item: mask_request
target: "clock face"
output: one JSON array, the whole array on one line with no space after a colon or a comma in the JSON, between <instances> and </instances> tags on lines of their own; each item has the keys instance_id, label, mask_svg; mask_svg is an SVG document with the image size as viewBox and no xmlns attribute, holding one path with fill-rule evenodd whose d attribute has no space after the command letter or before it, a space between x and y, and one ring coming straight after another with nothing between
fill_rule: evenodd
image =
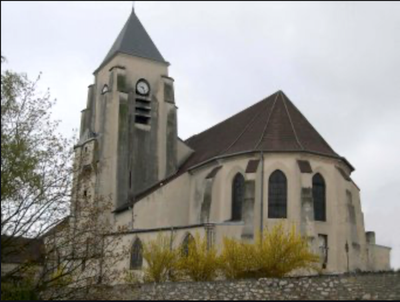
<instances>
[{"instance_id":1,"label":"clock face","mask_svg":"<svg viewBox=\"0 0 400 302\"><path fill-rule=\"evenodd\" d=\"M150 91L150 89L149 84L144 80L139 80L136 86L136 90L138 94L144 95L148 95Z\"/></svg>"}]
</instances>

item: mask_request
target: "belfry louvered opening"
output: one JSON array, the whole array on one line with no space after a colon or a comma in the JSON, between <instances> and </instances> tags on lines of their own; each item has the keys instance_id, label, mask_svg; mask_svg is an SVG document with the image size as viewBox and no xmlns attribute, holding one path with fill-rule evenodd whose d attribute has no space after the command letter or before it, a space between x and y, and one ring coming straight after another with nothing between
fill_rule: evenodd
<instances>
[{"instance_id":1,"label":"belfry louvered opening","mask_svg":"<svg viewBox=\"0 0 400 302\"><path fill-rule=\"evenodd\" d=\"M138 98L136 99L135 108L135 123L137 124L150 125L151 119L151 100L144 97L142 98Z\"/></svg>"}]
</instances>

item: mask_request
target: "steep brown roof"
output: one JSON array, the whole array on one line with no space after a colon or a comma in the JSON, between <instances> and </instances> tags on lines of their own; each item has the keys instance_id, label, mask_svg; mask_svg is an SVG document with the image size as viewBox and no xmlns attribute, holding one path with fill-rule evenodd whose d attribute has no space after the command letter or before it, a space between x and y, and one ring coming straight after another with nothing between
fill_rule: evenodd
<instances>
[{"instance_id":1,"label":"steep brown roof","mask_svg":"<svg viewBox=\"0 0 400 302\"><path fill-rule=\"evenodd\" d=\"M239 113L233 116L211 128L199 134L193 136L185 141L195 152L184 165L181 169L185 170L213 158L232 155L238 153L257 151L274 152L309 152L334 157L340 157L328 144L281 90L272 95Z\"/></svg>"}]
</instances>

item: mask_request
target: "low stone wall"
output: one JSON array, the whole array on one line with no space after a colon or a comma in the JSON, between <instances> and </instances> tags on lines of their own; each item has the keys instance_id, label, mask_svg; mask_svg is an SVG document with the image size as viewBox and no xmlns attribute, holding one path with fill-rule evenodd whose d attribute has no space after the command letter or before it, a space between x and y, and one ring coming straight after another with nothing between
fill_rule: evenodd
<instances>
[{"instance_id":1,"label":"low stone wall","mask_svg":"<svg viewBox=\"0 0 400 302\"><path fill-rule=\"evenodd\" d=\"M268 279L233 281L203 282L151 284L146 284L139 286L115 286L108 293L115 299L140 300L257 300L301 299L304 300L310 299L319 300L368 300L372 299L393 300L400 300L400 273L377 273L375 274L368 274L290 278L278 279Z\"/></svg>"}]
</instances>

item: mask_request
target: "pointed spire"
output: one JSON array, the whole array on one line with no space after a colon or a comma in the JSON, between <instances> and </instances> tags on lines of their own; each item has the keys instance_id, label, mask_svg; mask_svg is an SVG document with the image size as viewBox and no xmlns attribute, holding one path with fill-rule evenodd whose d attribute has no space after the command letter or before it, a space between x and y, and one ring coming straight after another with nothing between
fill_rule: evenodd
<instances>
[{"instance_id":1,"label":"pointed spire","mask_svg":"<svg viewBox=\"0 0 400 302\"><path fill-rule=\"evenodd\" d=\"M163 57L153 42L138 18L135 13L134 4L133 5L131 14L117 38L113 45L100 66L95 72L98 70L114 57L117 53L121 53L134 56L145 58L159 62L163 63L168 64Z\"/></svg>"}]
</instances>

